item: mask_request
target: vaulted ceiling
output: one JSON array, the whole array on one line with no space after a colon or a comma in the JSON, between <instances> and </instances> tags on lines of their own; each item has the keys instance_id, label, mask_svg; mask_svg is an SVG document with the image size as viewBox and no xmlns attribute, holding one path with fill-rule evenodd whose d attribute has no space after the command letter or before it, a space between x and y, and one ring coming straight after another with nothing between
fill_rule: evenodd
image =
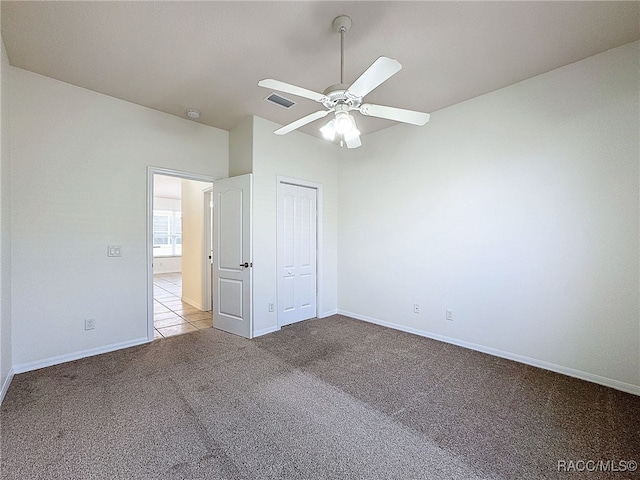
<instances>
[{"instance_id":1,"label":"vaulted ceiling","mask_svg":"<svg viewBox=\"0 0 640 480\"><path fill-rule=\"evenodd\" d=\"M640 38L640 2L395 2L335 2L331 1L277 2L19 2L3 1L1 14L3 38L11 65L181 117L191 107L202 112L198 122L228 130L247 115L257 115L283 125L319 109L314 101L285 95L298 103L288 111L263 100L271 92L257 86L259 79L273 78L320 92L340 80L340 38L330 26L337 15L349 14L354 24L345 36L345 83L350 83L380 55L396 58L404 68L367 97L368 102L432 112L582 59ZM358 126L364 134L392 125L391 121L358 116ZM321 121L305 126L303 131L317 136Z\"/></svg>"}]
</instances>

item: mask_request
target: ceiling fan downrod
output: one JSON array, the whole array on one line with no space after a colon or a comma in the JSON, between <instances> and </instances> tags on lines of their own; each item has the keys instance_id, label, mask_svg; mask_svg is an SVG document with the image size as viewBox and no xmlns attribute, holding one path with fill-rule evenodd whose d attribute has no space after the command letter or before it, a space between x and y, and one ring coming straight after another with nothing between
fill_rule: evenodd
<instances>
[{"instance_id":1,"label":"ceiling fan downrod","mask_svg":"<svg viewBox=\"0 0 640 480\"><path fill-rule=\"evenodd\" d=\"M351 26L352 22L349 16L343 15L335 18L333 22L333 27L340 35L341 58L340 69L340 84L344 84L344 33L348 31Z\"/></svg>"},{"instance_id":2,"label":"ceiling fan downrod","mask_svg":"<svg viewBox=\"0 0 640 480\"><path fill-rule=\"evenodd\" d=\"M341 28L340 32L341 44L341 54L340 75L340 83L343 84L344 82L344 77L343 79L344 73L344 35L345 29Z\"/></svg>"}]
</instances>

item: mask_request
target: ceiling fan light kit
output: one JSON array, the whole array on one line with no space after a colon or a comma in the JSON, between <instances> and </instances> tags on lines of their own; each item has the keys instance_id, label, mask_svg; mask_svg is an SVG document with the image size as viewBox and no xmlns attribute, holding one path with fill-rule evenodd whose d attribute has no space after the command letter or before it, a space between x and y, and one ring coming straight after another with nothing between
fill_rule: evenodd
<instances>
[{"instance_id":1,"label":"ceiling fan light kit","mask_svg":"<svg viewBox=\"0 0 640 480\"><path fill-rule=\"evenodd\" d=\"M362 103L363 98L402 68L401 64L394 59L382 56L375 60L371 66L350 85L344 84L344 35L353 24L348 16L339 16L334 19L332 24L335 31L341 34L341 56L340 83L330 86L321 93L316 92L272 79L265 79L258 82L259 86L310 99L322 104L326 110L319 110L278 129L274 133L283 135L334 112L334 118L320 129L324 138L333 142L338 136L341 146L345 144L347 148L356 148L361 145L360 134L354 118L349 112L358 111L363 115L381 118L421 126L426 124L430 114L392 107Z\"/></svg>"},{"instance_id":2,"label":"ceiling fan light kit","mask_svg":"<svg viewBox=\"0 0 640 480\"><path fill-rule=\"evenodd\" d=\"M335 120L331 119L327 124L320 128L320 131L324 138L329 141L333 142L335 139L336 135L336 131L334 126Z\"/></svg>"},{"instance_id":3,"label":"ceiling fan light kit","mask_svg":"<svg viewBox=\"0 0 640 480\"><path fill-rule=\"evenodd\" d=\"M339 111L336 107L334 126L336 133L343 135L350 132L356 128L354 118L348 113L346 108L341 108ZM340 107L346 107L343 105L337 105Z\"/></svg>"}]
</instances>

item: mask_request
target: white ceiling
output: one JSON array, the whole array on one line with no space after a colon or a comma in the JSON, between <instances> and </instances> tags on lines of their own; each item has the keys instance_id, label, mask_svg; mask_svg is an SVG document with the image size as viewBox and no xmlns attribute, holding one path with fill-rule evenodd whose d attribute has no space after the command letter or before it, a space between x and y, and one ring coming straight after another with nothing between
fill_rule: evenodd
<instances>
[{"instance_id":1,"label":"white ceiling","mask_svg":"<svg viewBox=\"0 0 640 480\"><path fill-rule=\"evenodd\" d=\"M257 115L283 125L319 109L315 102L286 95L299 103L288 111L263 100L271 92L256 86L259 79L274 78L319 92L340 80L340 37L331 28L331 22L337 15L348 14L354 23L345 37L345 83L350 83L380 55L396 58L404 69L366 97L367 102L432 112L632 41L640 39L640 2L334 2L330 1L278 2L2 2L2 37L12 65L128 101L182 117L189 107L203 112L198 122L228 130L248 115ZM394 124L390 121L357 116L358 127L365 134ZM317 136L321 120L304 127L304 131Z\"/></svg>"},{"instance_id":2,"label":"white ceiling","mask_svg":"<svg viewBox=\"0 0 640 480\"><path fill-rule=\"evenodd\" d=\"M182 178L156 174L153 176L154 184L154 196L157 197L181 200L182 194Z\"/></svg>"},{"instance_id":3,"label":"white ceiling","mask_svg":"<svg viewBox=\"0 0 640 480\"><path fill-rule=\"evenodd\" d=\"M211 182L205 182L167 175L154 174L153 178L154 184L154 197L166 198L180 200L182 199L182 187L184 182L190 185L194 188L199 188L203 191L209 188L212 186Z\"/></svg>"}]
</instances>

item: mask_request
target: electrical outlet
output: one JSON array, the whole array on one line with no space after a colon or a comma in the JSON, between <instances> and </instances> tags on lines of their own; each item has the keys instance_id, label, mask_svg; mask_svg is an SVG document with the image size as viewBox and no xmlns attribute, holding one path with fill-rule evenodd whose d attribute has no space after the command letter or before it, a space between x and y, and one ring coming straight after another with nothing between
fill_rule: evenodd
<instances>
[{"instance_id":1,"label":"electrical outlet","mask_svg":"<svg viewBox=\"0 0 640 480\"><path fill-rule=\"evenodd\" d=\"M453 310L449 309L446 309L446 320L451 321L453 321Z\"/></svg>"},{"instance_id":2,"label":"electrical outlet","mask_svg":"<svg viewBox=\"0 0 640 480\"><path fill-rule=\"evenodd\" d=\"M95 329L95 319L91 318L89 318L84 320L85 324L85 330L90 330Z\"/></svg>"},{"instance_id":3,"label":"electrical outlet","mask_svg":"<svg viewBox=\"0 0 640 480\"><path fill-rule=\"evenodd\" d=\"M274 303L269 303L268 306L268 310L269 312L273 312L274 310Z\"/></svg>"},{"instance_id":4,"label":"electrical outlet","mask_svg":"<svg viewBox=\"0 0 640 480\"><path fill-rule=\"evenodd\" d=\"M413 309L413 313L418 314L420 313L420 309L419 304L415 303L414 302Z\"/></svg>"}]
</instances>

